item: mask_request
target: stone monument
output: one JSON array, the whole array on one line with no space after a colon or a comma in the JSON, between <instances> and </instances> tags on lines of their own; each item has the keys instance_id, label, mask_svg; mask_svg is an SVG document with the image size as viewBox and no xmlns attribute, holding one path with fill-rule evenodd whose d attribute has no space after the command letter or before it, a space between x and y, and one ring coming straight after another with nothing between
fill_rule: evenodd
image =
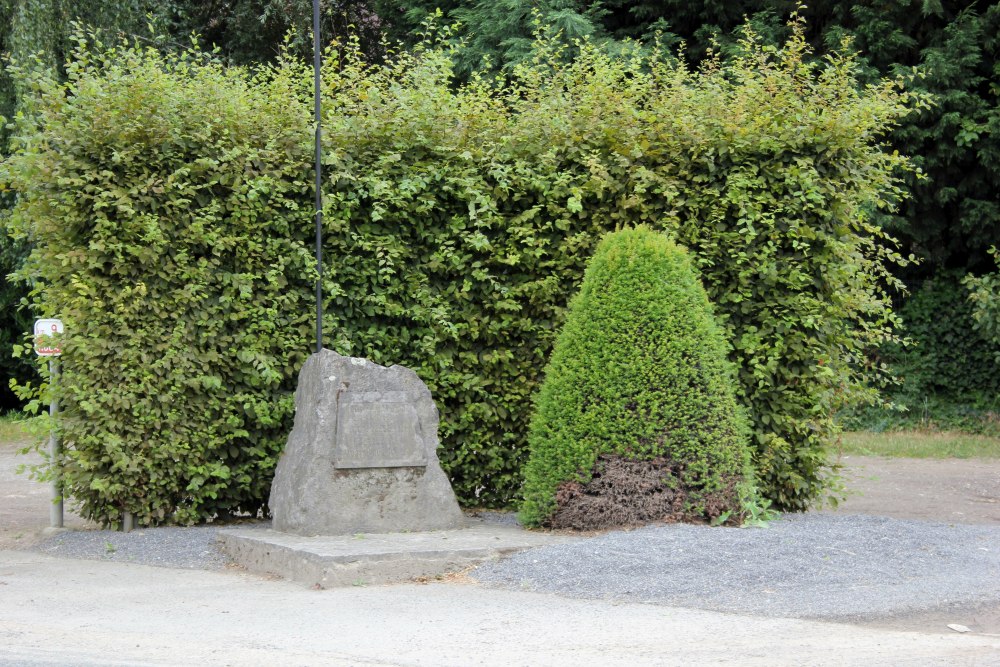
<instances>
[{"instance_id":1,"label":"stone monument","mask_svg":"<svg viewBox=\"0 0 1000 667\"><path fill-rule=\"evenodd\" d=\"M276 469L269 502L274 530L305 535L327 535L439 530L461 527L464 521L450 484L437 459L439 415L430 392L414 371L398 365L387 368L364 359L345 357L326 349L310 356L301 370L295 395L295 424Z\"/></svg>"}]
</instances>

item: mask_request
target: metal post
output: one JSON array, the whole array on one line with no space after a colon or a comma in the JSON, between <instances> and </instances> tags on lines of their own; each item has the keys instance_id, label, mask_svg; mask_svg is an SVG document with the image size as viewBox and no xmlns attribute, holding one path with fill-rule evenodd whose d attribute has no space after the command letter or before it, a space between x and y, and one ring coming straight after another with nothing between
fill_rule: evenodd
<instances>
[{"instance_id":1,"label":"metal post","mask_svg":"<svg viewBox=\"0 0 1000 667\"><path fill-rule=\"evenodd\" d=\"M323 332L322 328L323 306L322 277L323 273L322 256L322 210L321 141L321 59L320 36L320 7L319 0L313 0L314 88L315 127L315 212L317 277L316 288L316 353L322 352L323 346Z\"/></svg>"},{"instance_id":2,"label":"metal post","mask_svg":"<svg viewBox=\"0 0 1000 667\"><path fill-rule=\"evenodd\" d=\"M63 515L62 480L60 456L60 444L57 432L54 427L54 419L58 411L58 401L53 393L50 404L49 411L50 416L53 420L53 425L49 437L49 451L51 464L53 468L53 476L51 488L52 503L50 507L50 528L62 528L64 524ZM50 386L54 386L58 378L59 368L57 359L51 357L49 362Z\"/></svg>"}]
</instances>

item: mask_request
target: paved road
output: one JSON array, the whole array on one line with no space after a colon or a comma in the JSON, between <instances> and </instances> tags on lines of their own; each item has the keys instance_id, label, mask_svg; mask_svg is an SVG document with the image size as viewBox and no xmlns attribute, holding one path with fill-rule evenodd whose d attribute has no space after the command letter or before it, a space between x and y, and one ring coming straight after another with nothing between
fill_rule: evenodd
<instances>
[{"instance_id":1,"label":"paved road","mask_svg":"<svg viewBox=\"0 0 1000 667\"><path fill-rule=\"evenodd\" d=\"M283 581L266 580L237 572L188 571L95 561L62 560L35 553L0 551L0 665L411 665L742 665L986 666L1000 664L1000 635L909 633L796 620L755 618L647 605L564 599L556 596L492 590L461 582L349 588L316 591Z\"/></svg>"}]
</instances>

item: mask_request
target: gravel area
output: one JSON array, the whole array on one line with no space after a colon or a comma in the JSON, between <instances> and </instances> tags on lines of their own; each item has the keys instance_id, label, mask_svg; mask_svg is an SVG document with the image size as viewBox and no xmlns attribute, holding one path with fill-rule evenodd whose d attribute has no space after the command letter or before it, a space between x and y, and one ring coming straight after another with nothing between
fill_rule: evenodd
<instances>
[{"instance_id":1,"label":"gravel area","mask_svg":"<svg viewBox=\"0 0 1000 667\"><path fill-rule=\"evenodd\" d=\"M615 531L581 541L539 548L479 567L470 576L488 586L553 593L580 598L600 598L780 617L862 621L931 609L949 610L1000 604L1000 526L958 525L860 515L806 515L788 515L764 528L714 528L692 525L655 526L628 531Z\"/></svg>"},{"instance_id":2,"label":"gravel area","mask_svg":"<svg viewBox=\"0 0 1000 667\"><path fill-rule=\"evenodd\" d=\"M186 569L220 570L225 568L228 561L216 546L217 531L221 528L234 526L229 524L186 527L163 527L139 529L127 533L108 530L76 530L56 534L33 546L28 550L58 557L108 561ZM239 524L240 528L256 527L267 528L269 522Z\"/></svg>"}]
</instances>

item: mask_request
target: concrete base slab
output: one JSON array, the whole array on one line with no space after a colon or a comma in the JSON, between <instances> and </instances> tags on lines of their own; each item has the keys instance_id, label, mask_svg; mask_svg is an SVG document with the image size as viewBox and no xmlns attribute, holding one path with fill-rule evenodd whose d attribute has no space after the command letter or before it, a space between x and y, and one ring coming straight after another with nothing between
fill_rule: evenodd
<instances>
[{"instance_id":1,"label":"concrete base slab","mask_svg":"<svg viewBox=\"0 0 1000 667\"><path fill-rule=\"evenodd\" d=\"M275 575L311 586L326 588L342 586L399 583L423 577L436 577L525 549L576 539L570 536L528 531L518 527L473 521L463 529L422 532L382 534L358 534L351 536L303 536L263 529L225 529L218 532L221 549L236 563L255 573Z\"/></svg>"}]
</instances>

